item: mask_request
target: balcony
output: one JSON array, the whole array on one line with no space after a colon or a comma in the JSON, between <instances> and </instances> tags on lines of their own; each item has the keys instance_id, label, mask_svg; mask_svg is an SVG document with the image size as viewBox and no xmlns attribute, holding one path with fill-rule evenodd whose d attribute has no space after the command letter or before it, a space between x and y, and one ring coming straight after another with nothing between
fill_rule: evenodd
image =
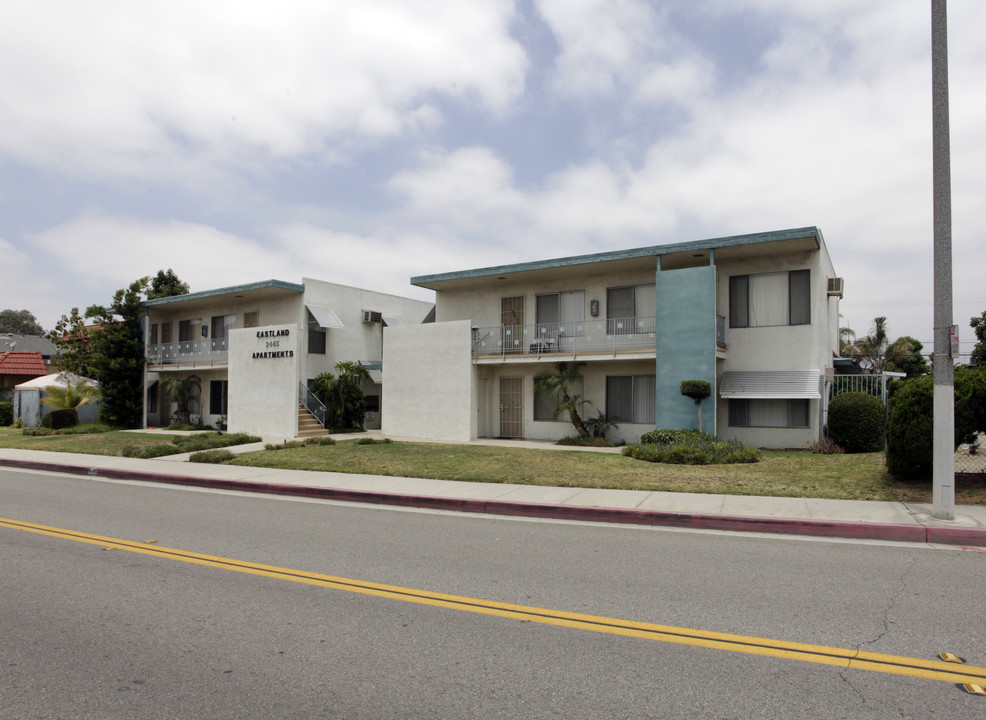
<instances>
[{"instance_id":1,"label":"balcony","mask_svg":"<svg viewBox=\"0 0 986 720\"><path fill-rule=\"evenodd\" d=\"M227 343L228 338L218 338L155 344L147 346L147 359L148 365L161 365L195 367L225 365L228 361Z\"/></svg>"},{"instance_id":2,"label":"balcony","mask_svg":"<svg viewBox=\"0 0 986 720\"><path fill-rule=\"evenodd\" d=\"M629 354L653 357L656 352L656 316L609 319L593 319L571 323L541 323L525 325L508 325L473 328L473 359L499 360L535 361L545 357L554 360L560 357L607 356Z\"/></svg>"}]
</instances>

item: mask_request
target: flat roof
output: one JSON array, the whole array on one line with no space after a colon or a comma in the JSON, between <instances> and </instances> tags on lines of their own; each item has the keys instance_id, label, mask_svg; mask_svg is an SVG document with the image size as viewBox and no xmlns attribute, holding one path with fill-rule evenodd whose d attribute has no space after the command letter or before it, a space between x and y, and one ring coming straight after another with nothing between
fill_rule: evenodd
<instances>
[{"instance_id":1,"label":"flat roof","mask_svg":"<svg viewBox=\"0 0 986 720\"><path fill-rule=\"evenodd\" d=\"M435 284L467 279L559 268L598 263L631 260L639 258L669 255L794 240L812 239L816 248L822 247L821 232L816 225L808 227L732 236L606 252L505 265L413 277L409 280L412 285L431 288Z\"/></svg>"},{"instance_id":2,"label":"flat roof","mask_svg":"<svg viewBox=\"0 0 986 720\"><path fill-rule=\"evenodd\" d=\"M303 293L305 289L303 284L292 283L274 279L269 279L252 283L166 297L146 300L142 303L148 307L153 307L177 303L185 303L215 298L226 295L238 295L263 293L263 291L281 291Z\"/></svg>"}]
</instances>

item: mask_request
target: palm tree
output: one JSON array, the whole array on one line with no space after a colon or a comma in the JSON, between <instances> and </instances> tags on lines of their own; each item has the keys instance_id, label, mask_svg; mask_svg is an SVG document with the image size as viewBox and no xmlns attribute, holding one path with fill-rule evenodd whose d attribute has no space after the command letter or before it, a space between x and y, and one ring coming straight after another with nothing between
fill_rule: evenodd
<instances>
[{"instance_id":1,"label":"palm tree","mask_svg":"<svg viewBox=\"0 0 986 720\"><path fill-rule=\"evenodd\" d=\"M888 343L887 320L886 316L880 316L873 319L870 335L858 339L856 346L856 357L874 373L881 373L884 368Z\"/></svg>"},{"instance_id":2,"label":"palm tree","mask_svg":"<svg viewBox=\"0 0 986 720\"><path fill-rule=\"evenodd\" d=\"M542 373L534 377L534 385L535 393L539 395L547 393L559 399L554 412L555 417L564 412L568 412L570 420L580 437L586 438L591 437L580 416L580 411L588 402L580 395L572 395L569 388L582 381L581 369L585 363L581 362L575 362L571 363L563 361L556 363L556 374Z\"/></svg>"},{"instance_id":3,"label":"palm tree","mask_svg":"<svg viewBox=\"0 0 986 720\"><path fill-rule=\"evenodd\" d=\"M336 384L339 404L339 418L342 422L346 417L345 392L348 387L358 387L362 381L368 381L372 380L368 370L363 366L357 362L349 361L340 361L333 365L338 374L338 380ZM362 427L362 420L359 425Z\"/></svg>"},{"instance_id":4,"label":"palm tree","mask_svg":"<svg viewBox=\"0 0 986 720\"><path fill-rule=\"evenodd\" d=\"M194 375L183 377L179 377L172 375L167 375L160 381L162 389L169 401L175 402L177 406L173 419L179 423L190 424L190 406L200 394L200 379Z\"/></svg>"},{"instance_id":5,"label":"palm tree","mask_svg":"<svg viewBox=\"0 0 986 720\"><path fill-rule=\"evenodd\" d=\"M85 405L96 402L100 399L100 390L88 382L80 379L73 388L71 378L66 377L66 386L62 387L55 385L45 387L46 398L42 398L42 402L57 411L71 411L76 415L74 424L78 424L78 410Z\"/></svg>"}]
</instances>

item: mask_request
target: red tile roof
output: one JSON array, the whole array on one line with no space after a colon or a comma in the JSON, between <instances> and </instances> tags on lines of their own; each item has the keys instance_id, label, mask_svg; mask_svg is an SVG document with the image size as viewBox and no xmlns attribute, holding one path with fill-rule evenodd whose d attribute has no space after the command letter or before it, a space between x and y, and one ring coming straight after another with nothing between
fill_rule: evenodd
<instances>
[{"instance_id":1,"label":"red tile roof","mask_svg":"<svg viewBox=\"0 0 986 720\"><path fill-rule=\"evenodd\" d=\"M0 375L11 375L35 377L40 377L48 374L48 370L45 365L40 351L9 351L0 353Z\"/></svg>"}]
</instances>

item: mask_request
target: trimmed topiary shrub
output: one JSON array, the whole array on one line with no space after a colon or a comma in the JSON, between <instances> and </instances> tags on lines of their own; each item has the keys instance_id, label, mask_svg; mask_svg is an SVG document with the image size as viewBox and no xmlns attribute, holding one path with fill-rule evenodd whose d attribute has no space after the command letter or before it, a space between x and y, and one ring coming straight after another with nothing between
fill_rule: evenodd
<instances>
[{"instance_id":1,"label":"trimmed topiary shrub","mask_svg":"<svg viewBox=\"0 0 986 720\"><path fill-rule=\"evenodd\" d=\"M850 392L837 395L830 402L828 413L828 433L832 440L847 453L877 452L883 449L886 435L886 411L880 399L865 393Z\"/></svg>"},{"instance_id":2,"label":"trimmed topiary shrub","mask_svg":"<svg viewBox=\"0 0 986 720\"><path fill-rule=\"evenodd\" d=\"M933 472L934 421L933 416L934 380L931 375L894 383L898 386L891 398L888 431L887 460L888 471L896 478L904 480L922 480L930 478ZM986 368L956 367L954 387L955 405L955 424L954 447L966 441L972 433L986 429Z\"/></svg>"},{"instance_id":3,"label":"trimmed topiary shrub","mask_svg":"<svg viewBox=\"0 0 986 720\"><path fill-rule=\"evenodd\" d=\"M78 414L75 409L59 409L50 412L42 418L42 426L56 430L73 427L79 424Z\"/></svg>"},{"instance_id":4,"label":"trimmed topiary shrub","mask_svg":"<svg viewBox=\"0 0 986 720\"><path fill-rule=\"evenodd\" d=\"M10 426L13 422L13 404L9 401L0 401L0 426Z\"/></svg>"}]
</instances>

